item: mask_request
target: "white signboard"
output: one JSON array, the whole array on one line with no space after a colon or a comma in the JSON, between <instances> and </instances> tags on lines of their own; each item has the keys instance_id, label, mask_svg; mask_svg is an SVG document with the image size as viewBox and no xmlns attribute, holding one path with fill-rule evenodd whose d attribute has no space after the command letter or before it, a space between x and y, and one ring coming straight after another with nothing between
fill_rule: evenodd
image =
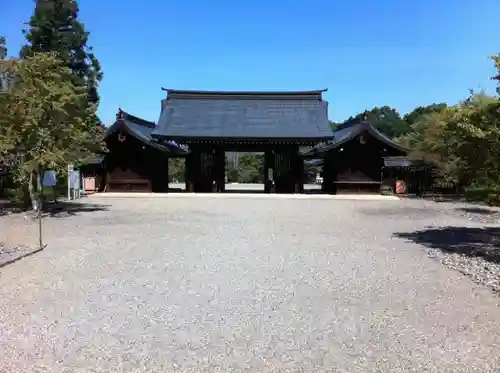
<instances>
[{"instance_id":1,"label":"white signboard","mask_svg":"<svg viewBox=\"0 0 500 373\"><path fill-rule=\"evenodd\" d=\"M273 170L274 169L270 168L268 170L268 179L269 181L273 181Z\"/></svg>"},{"instance_id":2,"label":"white signboard","mask_svg":"<svg viewBox=\"0 0 500 373\"><path fill-rule=\"evenodd\" d=\"M80 179L81 179L79 170L75 170L73 165L69 163L68 168L68 200L70 200L81 197L80 196L80 186L81 182Z\"/></svg>"}]
</instances>

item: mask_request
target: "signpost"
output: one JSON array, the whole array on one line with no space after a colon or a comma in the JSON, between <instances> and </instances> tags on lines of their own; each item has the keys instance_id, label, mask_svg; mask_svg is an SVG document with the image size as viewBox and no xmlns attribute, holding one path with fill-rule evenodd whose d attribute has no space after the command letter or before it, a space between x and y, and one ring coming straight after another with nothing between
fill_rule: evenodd
<instances>
[{"instance_id":1,"label":"signpost","mask_svg":"<svg viewBox=\"0 0 500 373\"><path fill-rule=\"evenodd\" d=\"M80 171L74 169L74 165L69 163L68 168L68 200L71 200L76 199L81 197L80 178Z\"/></svg>"}]
</instances>

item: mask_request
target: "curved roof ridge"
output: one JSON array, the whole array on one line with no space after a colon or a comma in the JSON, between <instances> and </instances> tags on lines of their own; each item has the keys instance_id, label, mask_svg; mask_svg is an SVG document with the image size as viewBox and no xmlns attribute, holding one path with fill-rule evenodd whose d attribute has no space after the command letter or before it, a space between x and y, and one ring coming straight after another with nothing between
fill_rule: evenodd
<instances>
[{"instance_id":1,"label":"curved roof ridge","mask_svg":"<svg viewBox=\"0 0 500 373\"><path fill-rule=\"evenodd\" d=\"M229 91L207 90L181 90L161 87L162 90L168 93L189 94L197 94L201 95L206 94L210 95L214 94L221 95L292 95L299 94L297 95L310 94L317 94L322 93L327 91L328 89L309 90L283 91L276 90L250 91Z\"/></svg>"},{"instance_id":2,"label":"curved roof ridge","mask_svg":"<svg viewBox=\"0 0 500 373\"><path fill-rule=\"evenodd\" d=\"M333 132L334 141L326 144L320 144L317 146L302 153L303 156L309 157L319 153L326 152L352 140L364 131L368 131L371 135L387 145L404 152L409 152L409 149L389 138L368 121L362 121L347 127L343 128Z\"/></svg>"},{"instance_id":3,"label":"curved roof ridge","mask_svg":"<svg viewBox=\"0 0 500 373\"><path fill-rule=\"evenodd\" d=\"M135 116L125 111L120 108L118 114L122 113L124 117L123 119L126 120L133 122L137 124L145 126L150 128L154 128L157 124L155 122L146 120L142 118Z\"/></svg>"},{"instance_id":4,"label":"curved roof ridge","mask_svg":"<svg viewBox=\"0 0 500 373\"><path fill-rule=\"evenodd\" d=\"M121 129L125 130L131 136L159 150L185 154L187 150L174 143L169 143L163 144L152 137L151 134L155 127L154 123L132 115L119 108L116 121L106 130L106 137Z\"/></svg>"},{"instance_id":5,"label":"curved roof ridge","mask_svg":"<svg viewBox=\"0 0 500 373\"><path fill-rule=\"evenodd\" d=\"M258 99L263 100L316 100L323 101L322 94L327 89L318 90L296 91L214 91L192 90L180 90L163 88L161 89L167 92L167 99L207 99L230 100L254 100Z\"/></svg>"}]
</instances>

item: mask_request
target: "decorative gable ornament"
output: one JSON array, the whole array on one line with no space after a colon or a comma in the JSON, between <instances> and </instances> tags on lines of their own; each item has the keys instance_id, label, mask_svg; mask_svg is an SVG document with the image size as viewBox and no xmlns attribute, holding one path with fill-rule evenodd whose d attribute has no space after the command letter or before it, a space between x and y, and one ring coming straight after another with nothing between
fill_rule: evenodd
<instances>
[{"instance_id":1,"label":"decorative gable ornament","mask_svg":"<svg viewBox=\"0 0 500 373\"><path fill-rule=\"evenodd\" d=\"M125 127L125 117L123 111L122 112L121 108L117 114L116 118L119 123L119 126L118 141L122 143L126 140L126 137L125 132L126 134Z\"/></svg>"},{"instance_id":2,"label":"decorative gable ornament","mask_svg":"<svg viewBox=\"0 0 500 373\"><path fill-rule=\"evenodd\" d=\"M367 141L366 135L365 134L361 134L359 137L359 140L360 144L365 145Z\"/></svg>"}]
</instances>

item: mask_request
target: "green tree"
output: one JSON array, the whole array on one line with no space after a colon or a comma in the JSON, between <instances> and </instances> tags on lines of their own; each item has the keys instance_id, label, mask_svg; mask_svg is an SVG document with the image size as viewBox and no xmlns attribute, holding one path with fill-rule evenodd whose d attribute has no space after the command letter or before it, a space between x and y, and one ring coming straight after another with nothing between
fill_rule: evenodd
<instances>
[{"instance_id":1,"label":"green tree","mask_svg":"<svg viewBox=\"0 0 500 373\"><path fill-rule=\"evenodd\" d=\"M185 158L176 157L173 157L169 158L169 181L172 182L183 182L185 178Z\"/></svg>"},{"instance_id":2,"label":"green tree","mask_svg":"<svg viewBox=\"0 0 500 373\"><path fill-rule=\"evenodd\" d=\"M0 37L0 60L4 60L6 58L7 54L6 40L5 37L1 36Z\"/></svg>"},{"instance_id":3,"label":"green tree","mask_svg":"<svg viewBox=\"0 0 500 373\"><path fill-rule=\"evenodd\" d=\"M493 60L496 70L496 75L492 77L492 80L495 80L497 84L496 92L500 97L500 54L498 54L491 57L492 61Z\"/></svg>"},{"instance_id":4,"label":"green tree","mask_svg":"<svg viewBox=\"0 0 500 373\"><path fill-rule=\"evenodd\" d=\"M8 71L7 67L12 63L12 60L6 59L7 53L6 41L4 37L0 37L0 91L6 90L11 83L12 77L8 76Z\"/></svg>"},{"instance_id":5,"label":"green tree","mask_svg":"<svg viewBox=\"0 0 500 373\"><path fill-rule=\"evenodd\" d=\"M329 123L330 127L332 130L333 131L337 130L338 129L340 124L330 120Z\"/></svg>"},{"instance_id":6,"label":"green tree","mask_svg":"<svg viewBox=\"0 0 500 373\"><path fill-rule=\"evenodd\" d=\"M239 160L238 167L238 174L239 182L244 183L262 183L264 180L264 174L263 155L254 153L248 153L241 156Z\"/></svg>"},{"instance_id":7,"label":"green tree","mask_svg":"<svg viewBox=\"0 0 500 373\"><path fill-rule=\"evenodd\" d=\"M37 53L30 57L15 61L8 67L10 74L15 77L15 83L0 95L0 155L5 159L9 159L17 180L28 187L34 210L41 212L41 189L40 185L44 170L50 169L62 171L66 170L67 163L78 163L100 150L103 143L103 133L100 127L95 126L92 119L95 114L95 106L89 106L86 87L76 86L70 80L71 71L60 62L55 53Z\"/></svg>"},{"instance_id":8,"label":"green tree","mask_svg":"<svg viewBox=\"0 0 500 373\"><path fill-rule=\"evenodd\" d=\"M439 104L433 104L425 106L420 106L404 116L403 119L410 126L414 125L418 121L424 116L438 112L440 112L448 107L446 103L441 103Z\"/></svg>"},{"instance_id":9,"label":"green tree","mask_svg":"<svg viewBox=\"0 0 500 373\"><path fill-rule=\"evenodd\" d=\"M20 53L21 58L29 57L39 52L57 52L60 60L69 70L71 83L76 86L85 86L87 90L87 98L91 104L96 104L99 100L97 89L98 85L102 78L102 73L100 65L91 48L87 45L89 33L85 30L84 26L78 19L79 8L76 0L36 0L34 12L28 24L29 28L24 31L27 41L27 45L23 46Z\"/></svg>"},{"instance_id":10,"label":"green tree","mask_svg":"<svg viewBox=\"0 0 500 373\"><path fill-rule=\"evenodd\" d=\"M227 176L228 182L232 183L235 182L239 182L239 170L236 168L232 166L229 166L228 170L227 168Z\"/></svg>"},{"instance_id":11,"label":"green tree","mask_svg":"<svg viewBox=\"0 0 500 373\"><path fill-rule=\"evenodd\" d=\"M352 116L338 126L339 129L345 128L359 123L363 121L368 121L383 133L390 137L397 137L410 131L410 127L407 122L403 120L397 111L389 106L383 106L381 107L375 107L371 110L360 113L353 117Z\"/></svg>"},{"instance_id":12,"label":"green tree","mask_svg":"<svg viewBox=\"0 0 500 373\"><path fill-rule=\"evenodd\" d=\"M438 180L447 183L451 182L464 187L469 194L488 202L500 203L500 100L482 93L471 92L470 96L456 105L438 110L429 110L419 116L412 125L412 132L398 138L401 143L412 150L412 156L429 162L436 166Z\"/></svg>"}]
</instances>

